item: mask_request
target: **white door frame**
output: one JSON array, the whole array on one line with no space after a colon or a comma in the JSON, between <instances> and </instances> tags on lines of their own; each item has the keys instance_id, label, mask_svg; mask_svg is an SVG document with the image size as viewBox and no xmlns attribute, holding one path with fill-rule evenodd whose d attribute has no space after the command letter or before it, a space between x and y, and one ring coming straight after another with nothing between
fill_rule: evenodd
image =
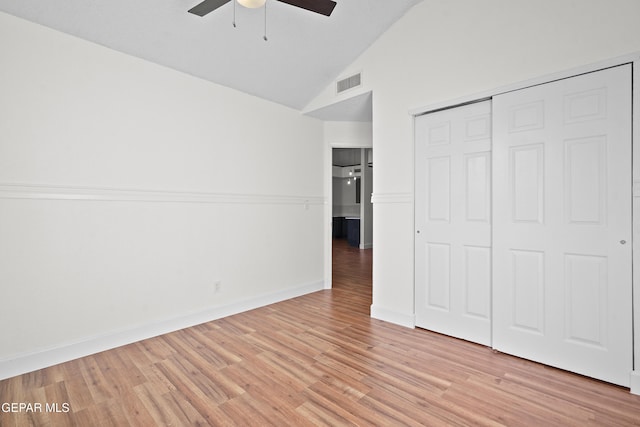
<instances>
[{"instance_id":1,"label":"white door frame","mask_svg":"<svg viewBox=\"0 0 640 427\"><path fill-rule=\"evenodd\" d=\"M408 112L414 117L443 109L491 98L496 95L550 82L629 63L633 65L633 79L634 83L632 98L632 124L633 128L632 141L633 164L632 169L633 188L632 215L633 220L632 229L633 271L640 271L640 82L640 52L638 52L554 73L474 94L413 109ZM633 340L633 370L630 383L631 393L640 395L640 274L633 274L633 329L634 333Z\"/></svg>"}]
</instances>

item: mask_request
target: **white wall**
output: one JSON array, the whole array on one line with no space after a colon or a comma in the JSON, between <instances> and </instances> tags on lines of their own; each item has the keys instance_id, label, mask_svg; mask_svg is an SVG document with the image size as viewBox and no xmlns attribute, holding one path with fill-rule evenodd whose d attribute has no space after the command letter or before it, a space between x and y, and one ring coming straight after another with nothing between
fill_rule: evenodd
<instances>
[{"instance_id":1,"label":"white wall","mask_svg":"<svg viewBox=\"0 0 640 427\"><path fill-rule=\"evenodd\" d=\"M414 300L413 291L413 154L412 119L408 112L416 107L434 104L470 95L528 79L634 52L640 51L640 2L633 0L544 0L535 2L524 0L426 0L413 8L341 74L346 75L361 70L366 77L363 88L348 94L353 97L373 90L374 208L373 303L371 315L409 326L413 325ZM331 85L304 109L308 112L342 100L344 96L335 96Z\"/></svg>"},{"instance_id":2,"label":"white wall","mask_svg":"<svg viewBox=\"0 0 640 427\"><path fill-rule=\"evenodd\" d=\"M333 177L333 216L341 217L352 216L360 216L360 204L356 204L356 187L353 182L349 185L346 178L341 178Z\"/></svg>"},{"instance_id":3,"label":"white wall","mask_svg":"<svg viewBox=\"0 0 640 427\"><path fill-rule=\"evenodd\" d=\"M371 147L373 140L372 131L372 122L331 121L328 121L324 123L324 138L327 145L336 148L352 148Z\"/></svg>"},{"instance_id":4,"label":"white wall","mask_svg":"<svg viewBox=\"0 0 640 427\"><path fill-rule=\"evenodd\" d=\"M76 39L49 29L0 13L0 317L0 378L148 336L323 287L323 184L323 124L298 112Z\"/></svg>"}]
</instances>

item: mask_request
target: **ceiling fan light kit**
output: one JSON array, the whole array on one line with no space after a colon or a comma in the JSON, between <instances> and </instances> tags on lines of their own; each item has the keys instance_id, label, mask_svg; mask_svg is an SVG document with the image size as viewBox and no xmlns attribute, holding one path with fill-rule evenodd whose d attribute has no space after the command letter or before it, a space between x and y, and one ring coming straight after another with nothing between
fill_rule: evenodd
<instances>
[{"instance_id":1,"label":"ceiling fan light kit","mask_svg":"<svg viewBox=\"0 0 640 427\"><path fill-rule=\"evenodd\" d=\"M330 16L336 6L336 2L332 0L276 0L281 2L316 13L321 14L326 16ZM189 10L188 12L202 17L233 0L204 0ZM267 0L236 0L242 5L249 8L257 8L263 6Z\"/></svg>"},{"instance_id":2,"label":"ceiling fan light kit","mask_svg":"<svg viewBox=\"0 0 640 427\"><path fill-rule=\"evenodd\" d=\"M204 0L189 10L188 12L196 15L202 17L224 5L230 1L234 1L233 6L233 18L232 25L236 29L236 21L235 2L247 8L259 8L264 6L264 34L263 38L266 42L268 40L266 32L267 31L266 0ZM276 0L281 2L327 16L330 16L337 3L332 0Z\"/></svg>"},{"instance_id":3,"label":"ceiling fan light kit","mask_svg":"<svg viewBox=\"0 0 640 427\"><path fill-rule=\"evenodd\" d=\"M243 6L247 8L257 8L261 7L265 4L266 0L237 0L238 3Z\"/></svg>"}]
</instances>

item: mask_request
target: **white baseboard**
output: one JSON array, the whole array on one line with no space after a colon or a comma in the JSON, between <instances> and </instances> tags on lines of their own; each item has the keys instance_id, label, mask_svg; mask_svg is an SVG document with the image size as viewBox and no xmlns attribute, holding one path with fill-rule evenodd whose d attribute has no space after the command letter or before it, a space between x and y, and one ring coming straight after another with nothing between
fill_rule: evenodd
<instances>
[{"instance_id":1,"label":"white baseboard","mask_svg":"<svg viewBox=\"0 0 640 427\"><path fill-rule=\"evenodd\" d=\"M630 391L631 393L636 395L640 395L640 372L639 370L635 370L631 372L630 379Z\"/></svg>"},{"instance_id":2,"label":"white baseboard","mask_svg":"<svg viewBox=\"0 0 640 427\"><path fill-rule=\"evenodd\" d=\"M410 328L415 328L415 314L409 314L401 313L378 307L371 305L370 310L370 316L373 318L396 324L402 326Z\"/></svg>"},{"instance_id":3,"label":"white baseboard","mask_svg":"<svg viewBox=\"0 0 640 427\"><path fill-rule=\"evenodd\" d=\"M63 344L57 347L17 356L10 359L0 360L0 380L30 372L86 356L171 332L250 310L324 289L324 280L313 283L250 298L226 305L163 320L124 330L117 331L92 337L76 342Z\"/></svg>"}]
</instances>

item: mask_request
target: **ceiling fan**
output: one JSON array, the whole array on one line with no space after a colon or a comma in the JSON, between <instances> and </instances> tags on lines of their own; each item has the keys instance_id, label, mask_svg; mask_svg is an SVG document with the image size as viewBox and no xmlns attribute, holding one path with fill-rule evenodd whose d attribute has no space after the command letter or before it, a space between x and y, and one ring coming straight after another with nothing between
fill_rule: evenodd
<instances>
[{"instance_id":1,"label":"ceiling fan","mask_svg":"<svg viewBox=\"0 0 640 427\"><path fill-rule=\"evenodd\" d=\"M331 0L276 0L278 1L313 12L327 16L330 16L337 3ZM233 0L205 0L200 3L189 10L188 12L202 17L229 2ZM264 0L238 0L239 3L247 7L253 8L262 6L265 2Z\"/></svg>"}]
</instances>

